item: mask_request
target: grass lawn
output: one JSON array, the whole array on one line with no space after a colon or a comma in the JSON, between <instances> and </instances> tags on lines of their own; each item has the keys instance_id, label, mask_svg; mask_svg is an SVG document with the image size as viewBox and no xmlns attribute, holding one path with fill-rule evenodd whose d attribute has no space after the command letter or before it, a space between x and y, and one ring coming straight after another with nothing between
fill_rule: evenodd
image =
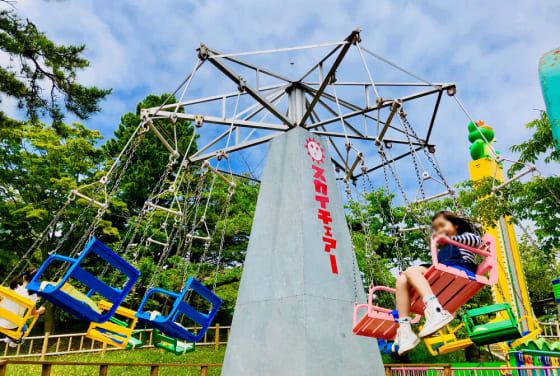
<instances>
[{"instance_id":1,"label":"grass lawn","mask_svg":"<svg viewBox=\"0 0 560 376\"><path fill-rule=\"evenodd\" d=\"M48 357L47 360L54 361L104 362L149 363L190 363L201 364L222 363L225 352L225 346L221 346L218 351L214 351L213 346L203 347L199 345L194 352L179 356L158 349L125 351L109 351L104 354L96 353ZM53 366L51 376L83 376L98 375L100 370L96 367L86 366ZM109 367L109 376L128 376L149 375L150 367ZM7 375L14 376L28 376L41 374L40 366L20 365L8 365ZM192 376L200 376L200 368L187 368L165 367L160 369L159 375L166 376L171 375ZM208 375L220 375L220 368L209 368ZM37 360L37 358L30 358L27 360Z\"/></svg>"}]
</instances>

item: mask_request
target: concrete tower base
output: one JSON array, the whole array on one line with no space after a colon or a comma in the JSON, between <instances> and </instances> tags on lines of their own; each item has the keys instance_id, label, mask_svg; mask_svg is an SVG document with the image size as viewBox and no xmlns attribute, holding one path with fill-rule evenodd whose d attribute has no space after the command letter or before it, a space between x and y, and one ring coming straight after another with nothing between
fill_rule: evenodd
<instances>
[{"instance_id":1,"label":"concrete tower base","mask_svg":"<svg viewBox=\"0 0 560 376\"><path fill-rule=\"evenodd\" d=\"M296 128L271 141L261 186L222 373L223 376L345 376L384 375L383 365L375 340L351 335L353 308L355 301L364 302L365 296L353 252L341 197L336 185L334 172L326 147L318 137L301 128Z\"/></svg>"}]
</instances>

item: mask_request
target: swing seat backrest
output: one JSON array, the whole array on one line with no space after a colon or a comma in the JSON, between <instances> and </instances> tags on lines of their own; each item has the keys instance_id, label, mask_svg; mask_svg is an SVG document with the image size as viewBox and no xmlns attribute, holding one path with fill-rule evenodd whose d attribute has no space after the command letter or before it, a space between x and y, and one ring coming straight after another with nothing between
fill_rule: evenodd
<instances>
[{"instance_id":1,"label":"swing seat backrest","mask_svg":"<svg viewBox=\"0 0 560 376\"><path fill-rule=\"evenodd\" d=\"M41 266L26 288L60 307L67 312L80 319L100 323L105 322L111 318L116 310L122 303L140 276L140 272L100 241L93 237L76 259L59 255L51 255ZM122 287L109 285L81 267L85 261L92 253L126 277L126 281ZM68 267L63 277L57 282L42 281L42 277L49 265L56 261L66 263ZM95 293L111 304L111 308L105 311L98 308L91 298ZM73 281L81 283L88 290L85 295L72 285Z\"/></svg>"},{"instance_id":2,"label":"swing seat backrest","mask_svg":"<svg viewBox=\"0 0 560 376\"><path fill-rule=\"evenodd\" d=\"M379 339L390 340L394 340L399 325L396 321L394 311L389 309L373 305L373 298L376 292L383 291L395 294L395 289L389 287L372 285L369 291L367 304L356 304L354 308L353 325L352 333L356 335L371 337ZM421 317L417 314L411 323L417 323Z\"/></svg>"},{"instance_id":3,"label":"swing seat backrest","mask_svg":"<svg viewBox=\"0 0 560 376\"><path fill-rule=\"evenodd\" d=\"M13 290L4 286L0 286L0 302L6 299L24 308L25 308L25 313L21 316L5 308L0 307L0 317L5 320L10 322L16 327L12 329L8 329L0 326L0 333L16 341L28 335L35 324L39 316L38 314L34 314L35 302L20 295Z\"/></svg>"},{"instance_id":4,"label":"swing seat backrest","mask_svg":"<svg viewBox=\"0 0 560 376\"><path fill-rule=\"evenodd\" d=\"M495 239L491 235L487 234L482 238L485 248L476 248L470 247L446 238L437 237L432 239L431 246L432 264L424 274L430 285L434 294L445 309L452 313L456 312L459 308L467 302L479 291L486 286L492 286L497 282L498 274ZM470 272L456 267L443 265L438 262L438 244L451 244L470 251L482 257L483 261L478 266L476 274ZM414 289L411 289L411 312L419 314L424 314L424 304L422 299Z\"/></svg>"},{"instance_id":5,"label":"swing seat backrest","mask_svg":"<svg viewBox=\"0 0 560 376\"><path fill-rule=\"evenodd\" d=\"M203 285L193 277L190 276L180 293L175 293L159 288L153 288L149 290L144 297L139 307L137 315L140 320L146 322L171 337L191 342L197 342L201 340L213 321L223 301L209 289ZM159 294L170 297L174 300L172 307L167 315L155 315L149 311L145 311L145 307L150 298L153 294ZM212 308L207 312L202 312L193 308L187 301L189 290L196 294L210 304ZM180 324L183 315L201 327L196 334L192 331Z\"/></svg>"}]
</instances>

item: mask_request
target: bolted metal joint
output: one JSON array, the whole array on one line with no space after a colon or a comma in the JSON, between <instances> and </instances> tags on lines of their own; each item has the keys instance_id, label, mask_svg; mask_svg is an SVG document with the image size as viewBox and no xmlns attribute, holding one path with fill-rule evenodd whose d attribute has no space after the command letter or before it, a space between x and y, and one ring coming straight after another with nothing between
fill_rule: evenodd
<instances>
[{"instance_id":1,"label":"bolted metal joint","mask_svg":"<svg viewBox=\"0 0 560 376\"><path fill-rule=\"evenodd\" d=\"M199 128L202 127L202 126L204 122L204 116L202 115L195 115L195 120L194 118L195 123L195 127Z\"/></svg>"},{"instance_id":2,"label":"bolted metal joint","mask_svg":"<svg viewBox=\"0 0 560 376\"><path fill-rule=\"evenodd\" d=\"M238 88L239 92L244 93L246 91L247 87L247 86L246 82L244 78L240 76L238 76L238 83L239 81Z\"/></svg>"},{"instance_id":3,"label":"bolted metal joint","mask_svg":"<svg viewBox=\"0 0 560 376\"><path fill-rule=\"evenodd\" d=\"M218 150L216 157L218 161L221 161L223 158L228 159L228 154L224 150L220 150L219 152Z\"/></svg>"},{"instance_id":4,"label":"bolted metal joint","mask_svg":"<svg viewBox=\"0 0 560 376\"><path fill-rule=\"evenodd\" d=\"M201 44L199 48L197 50L198 56L201 60L205 60L209 58L210 54L209 50L207 46L203 44Z\"/></svg>"},{"instance_id":5,"label":"bolted metal joint","mask_svg":"<svg viewBox=\"0 0 560 376\"><path fill-rule=\"evenodd\" d=\"M178 117L176 113L172 113L169 118L171 123L174 125L175 125L178 119Z\"/></svg>"}]
</instances>

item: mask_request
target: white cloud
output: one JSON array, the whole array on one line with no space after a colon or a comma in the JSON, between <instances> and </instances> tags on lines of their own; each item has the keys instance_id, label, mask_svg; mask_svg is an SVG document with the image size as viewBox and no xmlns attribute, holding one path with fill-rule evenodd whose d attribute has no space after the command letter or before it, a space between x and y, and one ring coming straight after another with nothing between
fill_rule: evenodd
<instances>
[{"instance_id":1,"label":"white cloud","mask_svg":"<svg viewBox=\"0 0 560 376\"><path fill-rule=\"evenodd\" d=\"M105 102L103 113L87 122L90 127L102 129L106 137L115 128L123 111L134 111L136 102L147 94L168 91L175 87L191 68L196 58L195 51L201 41L223 51L243 51L339 40L357 26L361 25L363 44L405 67L433 81L458 82L460 94L475 119L483 119L495 128L498 136L497 148L505 152L508 146L521 141L528 134L522 125L536 116L533 108L543 108L537 73L538 59L542 54L558 45L557 21L560 16L558 1L540 1L537 7L533 1L407 2L362 0L358 1L312 0L304 2L293 0L279 2L247 0L177 1L116 1L45 2L22 0L17 5L22 16L29 18L51 37L59 43L85 43L91 67L82 73L83 82L103 87L112 87L116 94ZM468 144L466 137L466 119L455 106L445 104L433 139L439 144L439 154L451 181L467 178ZM214 81L215 73L210 69L203 72L193 87L199 95L224 87L224 81ZM276 69L289 70L287 62L274 57L262 59ZM375 79L384 79L376 75L382 72L373 71Z\"/></svg>"}]
</instances>

